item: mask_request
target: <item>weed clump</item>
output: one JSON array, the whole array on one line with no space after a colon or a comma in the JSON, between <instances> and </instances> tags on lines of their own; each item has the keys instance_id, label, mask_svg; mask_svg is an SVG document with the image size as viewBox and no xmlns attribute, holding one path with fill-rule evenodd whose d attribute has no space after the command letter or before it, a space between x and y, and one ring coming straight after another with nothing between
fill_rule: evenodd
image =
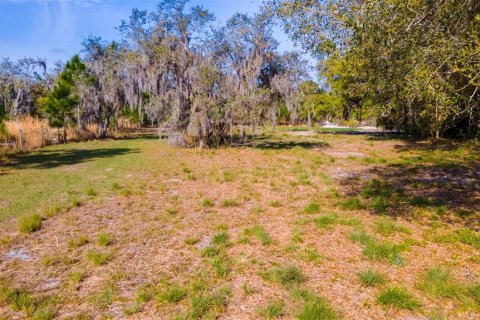
<instances>
[{"instance_id":1,"label":"weed clump","mask_svg":"<svg viewBox=\"0 0 480 320\"><path fill-rule=\"evenodd\" d=\"M445 298L454 298L458 296L462 292L460 285L454 282L451 275L450 271L448 269L439 267L434 267L426 271L418 285L419 289L436 297Z\"/></svg>"},{"instance_id":2,"label":"weed clump","mask_svg":"<svg viewBox=\"0 0 480 320\"><path fill-rule=\"evenodd\" d=\"M367 270L359 273L358 277L363 286L372 287L380 285L384 283L385 281L382 275L378 272L374 270L370 269Z\"/></svg>"},{"instance_id":3,"label":"weed clump","mask_svg":"<svg viewBox=\"0 0 480 320\"><path fill-rule=\"evenodd\" d=\"M91 250L89 251L87 251L85 255L86 260L87 260L96 266L100 266L104 265L111 259L111 255L109 254L98 252Z\"/></svg>"},{"instance_id":4,"label":"weed clump","mask_svg":"<svg viewBox=\"0 0 480 320\"><path fill-rule=\"evenodd\" d=\"M161 304L166 303L177 303L184 299L185 298L187 294L187 290L183 287L179 285L173 284L175 285L170 285L166 287L166 288L155 295L155 298L156 302Z\"/></svg>"},{"instance_id":5,"label":"weed clump","mask_svg":"<svg viewBox=\"0 0 480 320\"><path fill-rule=\"evenodd\" d=\"M67 244L68 248L73 249L81 247L88 244L89 243L89 239L85 236L79 236L79 237L74 239L70 239Z\"/></svg>"},{"instance_id":6,"label":"weed clump","mask_svg":"<svg viewBox=\"0 0 480 320\"><path fill-rule=\"evenodd\" d=\"M339 202L338 204L342 209L347 210L360 210L365 208L365 206L362 201L359 197L349 197L344 200Z\"/></svg>"},{"instance_id":7,"label":"weed clump","mask_svg":"<svg viewBox=\"0 0 480 320\"><path fill-rule=\"evenodd\" d=\"M308 214L316 213L320 211L320 204L316 202L311 202L307 205L306 205L303 211Z\"/></svg>"},{"instance_id":8,"label":"weed clump","mask_svg":"<svg viewBox=\"0 0 480 320\"><path fill-rule=\"evenodd\" d=\"M397 309L403 309L412 310L417 309L420 305L418 301L402 287L390 287L383 290L377 298L376 302L387 307L391 307Z\"/></svg>"},{"instance_id":9,"label":"weed clump","mask_svg":"<svg viewBox=\"0 0 480 320\"><path fill-rule=\"evenodd\" d=\"M102 233L97 236L97 245L102 246L110 246L113 242L113 240L110 235Z\"/></svg>"},{"instance_id":10,"label":"weed clump","mask_svg":"<svg viewBox=\"0 0 480 320\"><path fill-rule=\"evenodd\" d=\"M300 284L306 281L306 277L298 267L292 266L288 266L284 267L275 267L260 274L265 279L281 285L285 287L289 287Z\"/></svg>"},{"instance_id":11,"label":"weed clump","mask_svg":"<svg viewBox=\"0 0 480 320\"><path fill-rule=\"evenodd\" d=\"M256 226L249 228L244 229L243 233L245 237L255 236L260 242L263 245L268 245L272 243L272 239L271 237L263 227L259 225L256 225Z\"/></svg>"},{"instance_id":12,"label":"weed clump","mask_svg":"<svg viewBox=\"0 0 480 320\"><path fill-rule=\"evenodd\" d=\"M27 215L21 216L18 220L18 228L20 232L25 233L32 233L41 229L42 225L42 219L40 215L38 214L29 214L31 215Z\"/></svg>"},{"instance_id":13,"label":"weed clump","mask_svg":"<svg viewBox=\"0 0 480 320\"><path fill-rule=\"evenodd\" d=\"M257 309L257 312L259 316L263 319L269 320L281 317L284 313L284 302L281 300L276 300L270 302L264 306L261 307Z\"/></svg>"},{"instance_id":14,"label":"weed clump","mask_svg":"<svg viewBox=\"0 0 480 320\"><path fill-rule=\"evenodd\" d=\"M295 290L293 293L294 296L302 300L302 305L297 315L297 319L302 320L337 320L341 318L338 314L325 300L306 290Z\"/></svg>"},{"instance_id":15,"label":"weed clump","mask_svg":"<svg viewBox=\"0 0 480 320\"><path fill-rule=\"evenodd\" d=\"M397 265L403 265L403 260L401 256L402 251L406 250L406 245L400 244L396 244L388 242L382 242L370 236L363 231L357 231L353 231L350 235L350 239L355 242L359 242L363 247L363 254L369 259L381 261L386 261L392 264Z\"/></svg>"}]
</instances>

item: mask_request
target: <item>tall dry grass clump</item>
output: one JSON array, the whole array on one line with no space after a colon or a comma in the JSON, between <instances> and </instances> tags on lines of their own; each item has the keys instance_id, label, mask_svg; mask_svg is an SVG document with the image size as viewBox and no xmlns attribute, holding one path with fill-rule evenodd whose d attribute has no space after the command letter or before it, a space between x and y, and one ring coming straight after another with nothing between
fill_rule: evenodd
<instances>
[{"instance_id":1,"label":"tall dry grass clump","mask_svg":"<svg viewBox=\"0 0 480 320\"><path fill-rule=\"evenodd\" d=\"M13 121L5 121L6 135L6 142L11 143L10 147L19 151L35 149L54 143L57 135L56 130L49 127L47 120L40 119L32 117L23 117Z\"/></svg>"},{"instance_id":2,"label":"tall dry grass clump","mask_svg":"<svg viewBox=\"0 0 480 320\"><path fill-rule=\"evenodd\" d=\"M34 150L45 146L62 142L62 132L59 133L58 129L49 127L48 120L27 116L14 120L9 120L5 121L5 130L0 135L0 154L14 153L18 152ZM67 127L67 141L81 141L98 139L98 126L95 124L85 124L83 128L75 127ZM120 137L139 128L140 125L132 122L126 118L120 118L118 122L117 128L110 128L109 137Z\"/></svg>"}]
</instances>

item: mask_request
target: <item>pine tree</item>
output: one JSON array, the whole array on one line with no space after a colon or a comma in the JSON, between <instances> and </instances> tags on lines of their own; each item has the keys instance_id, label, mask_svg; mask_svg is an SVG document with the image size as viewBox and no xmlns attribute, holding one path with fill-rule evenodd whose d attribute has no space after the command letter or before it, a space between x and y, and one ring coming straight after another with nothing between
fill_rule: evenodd
<instances>
[{"instance_id":1,"label":"pine tree","mask_svg":"<svg viewBox=\"0 0 480 320\"><path fill-rule=\"evenodd\" d=\"M75 121L73 114L75 106L77 106L79 102L79 98L75 91L75 82L81 72L85 70L85 66L81 61L78 55L75 55L66 65L64 69L60 74L52 90L47 97L46 112L48 114L50 127L51 126L59 129L63 127L63 140L65 144L67 141L67 135L66 130L68 124Z\"/></svg>"}]
</instances>

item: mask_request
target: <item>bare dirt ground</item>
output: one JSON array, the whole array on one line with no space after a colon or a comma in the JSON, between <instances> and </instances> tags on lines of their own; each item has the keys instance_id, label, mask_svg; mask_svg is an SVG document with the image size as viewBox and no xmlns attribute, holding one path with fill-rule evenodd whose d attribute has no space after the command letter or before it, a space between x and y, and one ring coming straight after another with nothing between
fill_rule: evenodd
<instances>
[{"instance_id":1,"label":"bare dirt ground","mask_svg":"<svg viewBox=\"0 0 480 320\"><path fill-rule=\"evenodd\" d=\"M473 231L466 236L459 235L465 226L476 229L479 209L478 153L474 146L456 145L432 147L428 144L414 145L400 140L359 135L323 134L295 136L280 135L257 141L250 147L212 150L173 149L160 142L145 152L147 156L157 160L156 165L129 173L138 183L134 186L119 184L109 197L99 196L65 212L45 217L41 230L28 234L19 233L15 217L2 222L0 253L0 270L4 298L0 300L0 318L75 319L254 319L269 318L259 310L273 301L283 301L279 319L300 318L304 302L293 294L297 288L307 289L324 301L343 319L480 319L480 296L475 295L474 286L480 284L480 237ZM452 276L448 284L459 288L450 296L439 294L422 284L426 271L437 266L447 267ZM370 235L377 244L395 244L399 246L401 260L391 260L389 255L369 255L367 245L352 240L355 232ZM379 296L390 287L404 287L417 303L412 309L379 302ZM272 269L293 266L303 275L302 281L286 284L266 276ZM370 268L377 271L385 278L382 284L368 286L360 280L358 274ZM11 302L6 288L14 288L31 300L26 303ZM271 240L262 242L262 237L248 231L256 226L262 228ZM371 191L368 187L376 178L382 190ZM106 260L97 264L93 254L103 255ZM209 301L223 287L223 297ZM181 294L166 295L171 288L177 288ZM67 171L73 163L58 168ZM107 243L97 238L108 237Z\"/></svg>"}]
</instances>

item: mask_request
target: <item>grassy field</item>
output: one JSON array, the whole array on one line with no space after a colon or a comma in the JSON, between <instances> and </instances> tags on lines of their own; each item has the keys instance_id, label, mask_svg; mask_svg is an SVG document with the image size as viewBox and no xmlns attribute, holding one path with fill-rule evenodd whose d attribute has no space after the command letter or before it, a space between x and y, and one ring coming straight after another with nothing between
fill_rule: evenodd
<instances>
[{"instance_id":1,"label":"grassy field","mask_svg":"<svg viewBox=\"0 0 480 320\"><path fill-rule=\"evenodd\" d=\"M45 148L38 152L12 158L0 167L0 319L302 319L478 319L480 315L480 237L478 233L480 208L479 145L473 142L414 143L390 137L280 129L277 134L258 137L245 146L212 150L175 149L152 136L141 136L131 139L75 143Z\"/></svg>"}]
</instances>

